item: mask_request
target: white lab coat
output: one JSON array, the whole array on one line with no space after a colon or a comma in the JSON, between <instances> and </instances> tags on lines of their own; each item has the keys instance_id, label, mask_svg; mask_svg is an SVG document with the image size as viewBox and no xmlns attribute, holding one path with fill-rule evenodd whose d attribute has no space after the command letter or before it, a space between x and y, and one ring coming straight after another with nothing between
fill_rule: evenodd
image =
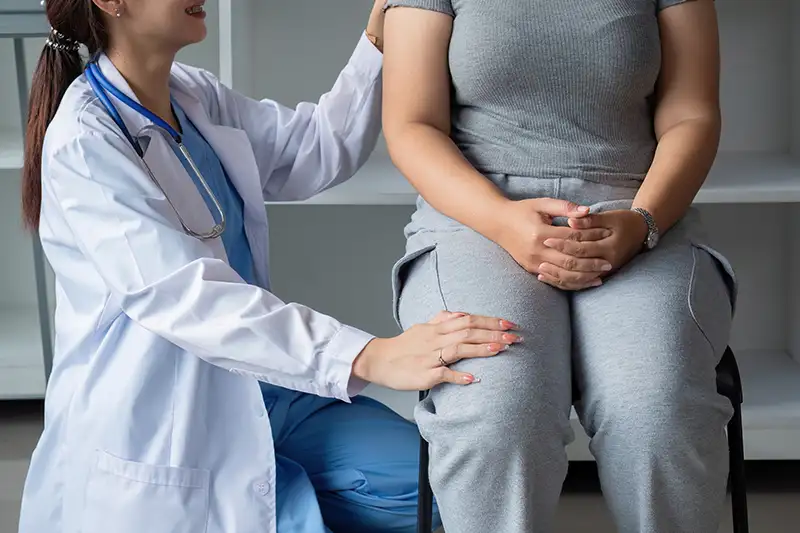
<instances>
[{"instance_id":1,"label":"white lab coat","mask_svg":"<svg viewBox=\"0 0 800 533\"><path fill-rule=\"evenodd\" d=\"M274 385L346 401L365 385L350 379L352 361L372 337L304 306L284 303L265 289L245 284L228 264L221 240L202 242L183 233L172 207L146 173L135 152L81 77L69 89L45 139L42 170L43 200L40 234L46 254L56 273L57 295L55 361L47 393L45 430L34 453L23 496L20 533L275 533L274 453L270 427L256 378ZM302 104L292 111L271 101L255 101L231 91L207 72L178 64L172 69L172 95L216 152L245 203L244 218L259 285L268 286L268 230L263 200L297 200L307 198L352 176L374 148L380 129L380 75L383 57L363 36L334 87L317 105ZM209 209L167 142L156 133L148 144L145 159L189 227L204 232L214 224ZM118 101L114 103L134 136L149 121ZM133 98L133 93L110 61L103 56L98 62L107 79Z\"/></svg>"}]
</instances>

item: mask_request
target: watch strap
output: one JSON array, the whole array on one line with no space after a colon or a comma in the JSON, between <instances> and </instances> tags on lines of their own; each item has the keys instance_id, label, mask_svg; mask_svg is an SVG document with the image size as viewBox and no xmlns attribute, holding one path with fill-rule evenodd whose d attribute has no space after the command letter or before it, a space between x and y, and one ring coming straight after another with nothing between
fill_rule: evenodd
<instances>
[{"instance_id":1,"label":"watch strap","mask_svg":"<svg viewBox=\"0 0 800 533\"><path fill-rule=\"evenodd\" d=\"M643 244L645 248L649 250L655 247L658 241L659 235L658 228L653 217L650 212L643 208L635 207L631 209L643 217L648 227L648 233L644 243Z\"/></svg>"}]
</instances>

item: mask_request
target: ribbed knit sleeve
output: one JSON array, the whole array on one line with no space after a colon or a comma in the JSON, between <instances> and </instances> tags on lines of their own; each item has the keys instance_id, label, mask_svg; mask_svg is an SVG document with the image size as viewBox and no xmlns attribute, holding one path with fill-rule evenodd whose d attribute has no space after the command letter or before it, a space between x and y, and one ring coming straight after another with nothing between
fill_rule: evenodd
<instances>
[{"instance_id":1,"label":"ribbed knit sleeve","mask_svg":"<svg viewBox=\"0 0 800 533\"><path fill-rule=\"evenodd\" d=\"M455 15L451 0L387 0L384 10L394 7L410 7L434 11L446 14L454 17Z\"/></svg>"},{"instance_id":2,"label":"ribbed knit sleeve","mask_svg":"<svg viewBox=\"0 0 800 533\"><path fill-rule=\"evenodd\" d=\"M657 0L657 6L658 12L668 7L684 3L688 1L695 1L693 0Z\"/></svg>"}]
</instances>

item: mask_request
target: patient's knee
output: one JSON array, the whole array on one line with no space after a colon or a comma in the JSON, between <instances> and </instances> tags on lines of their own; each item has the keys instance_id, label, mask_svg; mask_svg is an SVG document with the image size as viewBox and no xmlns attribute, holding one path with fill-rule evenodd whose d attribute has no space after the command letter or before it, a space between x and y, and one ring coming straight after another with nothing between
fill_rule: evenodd
<instances>
[{"instance_id":1,"label":"patient's knee","mask_svg":"<svg viewBox=\"0 0 800 533\"><path fill-rule=\"evenodd\" d=\"M660 375L654 374L639 380L628 380L630 385L607 388L596 394L592 405L588 406L587 414L590 436L597 436L604 441L611 439L616 445L633 447L656 454L667 451L663 447L681 448L676 444L707 440L721 432L731 413L730 402L716 393L714 381L707 383L670 373L664 373Z\"/></svg>"},{"instance_id":2,"label":"patient's knee","mask_svg":"<svg viewBox=\"0 0 800 533\"><path fill-rule=\"evenodd\" d=\"M566 395L563 401L533 392L509 392L501 394L485 394L462 403L447 401L437 402L435 397L422 403L417 411L417 419L424 436L442 451L454 449L464 452L471 450L486 456L547 451L563 450L573 437L569 417L568 402Z\"/></svg>"}]
</instances>

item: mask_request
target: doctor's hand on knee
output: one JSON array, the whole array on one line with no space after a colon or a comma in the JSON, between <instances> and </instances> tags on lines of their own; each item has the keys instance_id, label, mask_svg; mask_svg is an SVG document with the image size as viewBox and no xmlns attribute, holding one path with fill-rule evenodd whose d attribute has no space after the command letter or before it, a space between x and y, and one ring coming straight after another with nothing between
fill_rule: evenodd
<instances>
[{"instance_id":1,"label":"doctor's hand on knee","mask_svg":"<svg viewBox=\"0 0 800 533\"><path fill-rule=\"evenodd\" d=\"M612 266L607 259L599 255L576 256L554 247L546 246L546 242L566 242L583 245L601 241L611 236L611 230L603 227L579 227L553 226L554 217L564 217L574 221L589 216L589 208L563 200L548 198L536 198L511 202L502 219L495 241L509 253L519 265L529 272L538 276L540 281L565 290L579 290L600 285L602 281L601 276L611 270Z\"/></svg>"},{"instance_id":2,"label":"doctor's hand on knee","mask_svg":"<svg viewBox=\"0 0 800 533\"><path fill-rule=\"evenodd\" d=\"M479 381L479 377L450 369L449 365L467 358L492 357L504 352L510 345L523 341L519 335L512 332L517 326L505 320L461 313L442 312L430 322L414 326L399 336L385 339L373 339L354 361L352 375L366 381L397 390L426 390L442 383L466 385Z\"/></svg>"}]
</instances>

